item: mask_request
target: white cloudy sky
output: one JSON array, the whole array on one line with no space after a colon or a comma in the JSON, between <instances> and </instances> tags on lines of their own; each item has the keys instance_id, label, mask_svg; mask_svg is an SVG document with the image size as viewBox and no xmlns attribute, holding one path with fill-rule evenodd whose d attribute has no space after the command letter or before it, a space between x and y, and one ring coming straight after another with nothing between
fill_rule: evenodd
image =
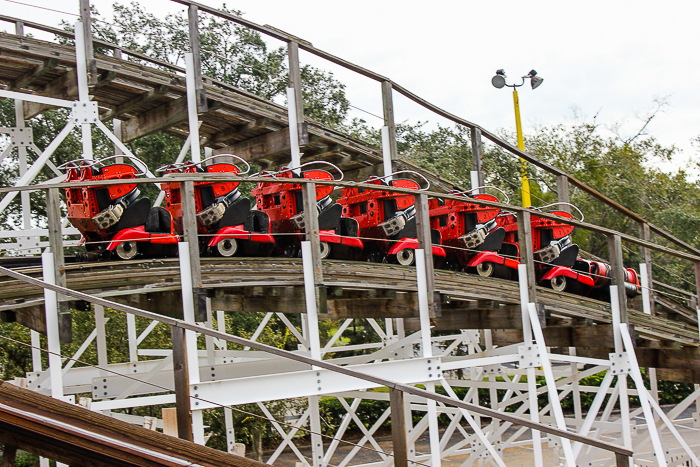
<instances>
[{"instance_id":1,"label":"white cloudy sky","mask_svg":"<svg viewBox=\"0 0 700 467\"><path fill-rule=\"evenodd\" d=\"M677 167L699 157L689 140L700 135L700 97L695 80L699 72L697 19L700 15L700 2L600 1L573 2L548 0L530 1L475 1L355 0L343 2L328 0L227 0L227 7L241 10L249 20L271 25L312 42L315 46L384 75L435 104L491 130L514 128L511 92L505 89L497 90L489 84L495 70L503 67L512 79L523 75L533 68L546 80L535 92L524 86L519 94L526 134L537 126L573 121L573 108L590 119L597 113L599 122L608 125L623 123L622 134L635 134L641 124L635 117L652 108L655 97L668 96L669 107L648 128L665 145L673 144L684 150L676 160ZM351 104L381 116L380 85L302 52L301 60L333 71L347 86ZM53 25L70 16L0 0L1 13ZM398 95L396 101L396 120L445 122ZM24 3L77 13L79 0L16 0ZM183 10L184 6L165 0L141 0L152 11L162 13ZM109 18L113 0L92 0L100 12ZM371 124L381 124L381 120L354 110ZM199 0L209 6L220 6L222 0ZM282 45L272 39L271 45Z\"/></svg>"}]
</instances>

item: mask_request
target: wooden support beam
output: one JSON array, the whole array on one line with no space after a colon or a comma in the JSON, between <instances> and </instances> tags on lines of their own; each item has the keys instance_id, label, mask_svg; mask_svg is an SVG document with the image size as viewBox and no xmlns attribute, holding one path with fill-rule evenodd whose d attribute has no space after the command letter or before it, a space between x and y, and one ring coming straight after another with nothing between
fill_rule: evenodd
<instances>
[{"instance_id":1,"label":"wooden support beam","mask_svg":"<svg viewBox=\"0 0 700 467\"><path fill-rule=\"evenodd\" d=\"M45 310L43 305L24 307L13 310L8 310L0 312L0 321L5 322L15 322L28 328L38 332L45 336L47 335L46 316ZM62 343L72 343L72 318L71 314L59 314L59 338Z\"/></svg>"},{"instance_id":2,"label":"wooden support beam","mask_svg":"<svg viewBox=\"0 0 700 467\"><path fill-rule=\"evenodd\" d=\"M264 117L262 117L241 125L225 130L218 132L209 138L208 144L219 145L224 145L234 139L238 141L249 139L251 137L257 135L260 130L265 130L276 131L277 127L273 123L271 119Z\"/></svg>"},{"instance_id":3,"label":"wooden support beam","mask_svg":"<svg viewBox=\"0 0 700 467\"><path fill-rule=\"evenodd\" d=\"M53 256L55 281L56 285L62 287L66 287L66 276L64 251L62 233L60 203L60 196L58 188L49 188L46 195L47 199L46 205L48 222L48 232L50 248ZM67 343L72 341L72 336L61 335L60 330L64 327L60 324L63 319L70 319L70 314L66 295L57 294L58 303L59 323L59 338L62 343Z\"/></svg>"},{"instance_id":4,"label":"wooden support beam","mask_svg":"<svg viewBox=\"0 0 700 467\"><path fill-rule=\"evenodd\" d=\"M543 329L543 333L548 346L557 347L580 347L584 346L597 347L601 347L610 349L614 347L613 329L612 325L596 325L592 326L550 326ZM522 329L496 329L492 334L493 345L502 346L523 343L523 334ZM482 336L482 344L486 344L485 343Z\"/></svg>"},{"instance_id":5,"label":"wooden support beam","mask_svg":"<svg viewBox=\"0 0 700 467\"><path fill-rule=\"evenodd\" d=\"M5 444L3 448L2 459L1 467L14 467L16 458L17 450L17 446L8 444Z\"/></svg>"},{"instance_id":6,"label":"wooden support beam","mask_svg":"<svg viewBox=\"0 0 700 467\"><path fill-rule=\"evenodd\" d=\"M171 336L173 356L173 370L174 384L176 399L177 423L178 437L187 441L193 441L192 424L190 398L190 390L185 338L185 330L176 326L171 326Z\"/></svg>"},{"instance_id":7,"label":"wooden support beam","mask_svg":"<svg viewBox=\"0 0 700 467\"><path fill-rule=\"evenodd\" d=\"M696 347L684 347L680 349L668 349L664 348L660 349L635 347L635 352L640 367L657 368L657 373L660 369L673 370L688 370L697 372L700 367L700 348ZM577 347L577 355L580 356L594 358L609 359L609 354L613 348L591 347ZM658 373L656 374L659 379L663 379Z\"/></svg>"},{"instance_id":8,"label":"wooden support beam","mask_svg":"<svg viewBox=\"0 0 700 467\"><path fill-rule=\"evenodd\" d=\"M300 72L300 67L297 42L291 41L288 45L289 82L289 87L294 88L295 102L296 105L295 109L299 135L299 147L303 145L302 141L303 135L302 125L304 121L303 103L302 86Z\"/></svg>"},{"instance_id":9,"label":"wooden support beam","mask_svg":"<svg viewBox=\"0 0 700 467\"><path fill-rule=\"evenodd\" d=\"M143 136L162 130L180 123L187 120L187 102L186 95L137 116L124 122L122 129L122 142L128 142ZM221 103L217 101L212 101L207 105L210 111L220 107Z\"/></svg>"},{"instance_id":10,"label":"wooden support beam","mask_svg":"<svg viewBox=\"0 0 700 467\"><path fill-rule=\"evenodd\" d=\"M38 66L33 70L28 72L19 78L18 78L8 87L12 91L26 87L49 72L56 68L58 61L56 58L49 58L43 62L43 64Z\"/></svg>"},{"instance_id":11,"label":"wooden support beam","mask_svg":"<svg viewBox=\"0 0 700 467\"><path fill-rule=\"evenodd\" d=\"M209 111L203 80L201 62L201 52L199 31L198 22L198 9L197 5L188 5L188 30L189 34L190 50L193 55L194 64L195 86L197 98L197 112L201 113Z\"/></svg>"},{"instance_id":12,"label":"wooden support beam","mask_svg":"<svg viewBox=\"0 0 700 467\"><path fill-rule=\"evenodd\" d=\"M531 223L531 216L529 212L520 210L517 214L518 228L518 234L520 262L526 265L528 292L528 299L530 303L537 303L536 287L537 283L535 272ZM545 326L544 316L540 314L540 325Z\"/></svg>"},{"instance_id":13,"label":"wooden support beam","mask_svg":"<svg viewBox=\"0 0 700 467\"><path fill-rule=\"evenodd\" d=\"M620 309L620 315L621 323L628 323L627 303L627 299L624 282L625 272L623 261L623 254L620 235L608 235L608 241L609 255L612 272L613 284L617 286Z\"/></svg>"},{"instance_id":14,"label":"wooden support beam","mask_svg":"<svg viewBox=\"0 0 700 467\"><path fill-rule=\"evenodd\" d=\"M85 41L85 50L88 79L88 86L95 86L98 82L98 77L97 66L94 54L93 38L91 26L91 13L89 0L80 0L80 14L83 30L83 34Z\"/></svg>"},{"instance_id":15,"label":"wooden support beam","mask_svg":"<svg viewBox=\"0 0 700 467\"><path fill-rule=\"evenodd\" d=\"M228 146L213 150L214 154L223 154L227 153L234 154L249 162L254 162L259 159L263 159L271 156L289 153L290 149L289 133L288 129L282 129ZM308 144L309 138L306 123L302 125L303 134L300 140L300 145Z\"/></svg>"},{"instance_id":16,"label":"wooden support beam","mask_svg":"<svg viewBox=\"0 0 700 467\"><path fill-rule=\"evenodd\" d=\"M657 369L656 372L657 380L665 381L669 381L693 384L700 384L700 369L672 369L674 370L666 369Z\"/></svg>"},{"instance_id":17,"label":"wooden support beam","mask_svg":"<svg viewBox=\"0 0 700 467\"><path fill-rule=\"evenodd\" d=\"M472 170L478 173L479 186L483 186L485 184L484 180L483 165L483 145L481 131L479 128L472 128L470 131L471 136L472 156Z\"/></svg>"},{"instance_id":18,"label":"wooden support beam","mask_svg":"<svg viewBox=\"0 0 700 467\"><path fill-rule=\"evenodd\" d=\"M320 237L320 233L318 221L318 210L316 200L316 187L315 183L302 184L302 194L304 210L305 232L305 240L311 242L313 269L314 285L317 286L323 284L323 275L320 250L321 244Z\"/></svg>"},{"instance_id":19,"label":"wooden support beam","mask_svg":"<svg viewBox=\"0 0 700 467\"><path fill-rule=\"evenodd\" d=\"M394 115L393 96L393 92L392 83L389 81L383 81L381 84L383 108L384 124L389 130L389 146L392 165L394 161L398 160L398 152L396 140L396 132ZM391 167L389 173L393 172L395 168Z\"/></svg>"},{"instance_id":20,"label":"wooden support beam","mask_svg":"<svg viewBox=\"0 0 700 467\"><path fill-rule=\"evenodd\" d=\"M167 94L170 89L168 85L162 85L154 89L143 93L135 98L128 101L101 115L100 118L103 121L116 118L132 110L141 105L146 104Z\"/></svg>"},{"instance_id":21,"label":"wooden support beam","mask_svg":"<svg viewBox=\"0 0 700 467\"><path fill-rule=\"evenodd\" d=\"M41 89L35 92L36 95L46 96L60 99L71 100L77 99L78 94L77 75L76 69L72 69L49 83ZM25 119L31 119L46 110L54 107L50 105L33 102L24 101L24 105Z\"/></svg>"},{"instance_id":22,"label":"wooden support beam","mask_svg":"<svg viewBox=\"0 0 700 467\"><path fill-rule=\"evenodd\" d=\"M394 388L390 388L390 406L391 420L392 436L393 458L395 467L408 467L408 453L406 433L406 422L404 404L404 395L402 391Z\"/></svg>"},{"instance_id":23,"label":"wooden support beam","mask_svg":"<svg viewBox=\"0 0 700 467\"><path fill-rule=\"evenodd\" d=\"M435 279L432 248L432 237L431 233L428 200L428 196L424 193L414 195L415 203L417 236L419 248L425 250L425 264L428 294L428 302L430 317L440 316L440 305L439 294L436 299Z\"/></svg>"},{"instance_id":24,"label":"wooden support beam","mask_svg":"<svg viewBox=\"0 0 700 467\"><path fill-rule=\"evenodd\" d=\"M117 72L109 70L106 70L99 74L97 81L91 88L93 90L103 87L111 83L117 76Z\"/></svg>"},{"instance_id":25,"label":"wooden support beam","mask_svg":"<svg viewBox=\"0 0 700 467\"><path fill-rule=\"evenodd\" d=\"M198 222L196 216L196 212L194 186L194 182L188 181L180 184L182 200L182 213L183 235L184 241L188 243L195 311L196 322L202 322L207 321L206 296L203 286L201 270L200 253L200 243L198 233Z\"/></svg>"},{"instance_id":26,"label":"wooden support beam","mask_svg":"<svg viewBox=\"0 0 700 467\"><path fill-rule=\"evenodd\" d=\"M557 189L558 201L565 203L570 203L570 197L568 179L567 175L557 175ZM565 204L565 205L558 206L559 209L566 212L571 212L571 207Z\"/></svg>"}]
</instances>

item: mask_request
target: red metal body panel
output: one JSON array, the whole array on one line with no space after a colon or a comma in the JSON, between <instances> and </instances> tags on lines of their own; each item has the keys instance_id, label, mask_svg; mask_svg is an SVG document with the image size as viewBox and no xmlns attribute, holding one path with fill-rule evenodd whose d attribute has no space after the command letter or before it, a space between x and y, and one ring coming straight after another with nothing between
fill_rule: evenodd
<instances>
[{"instance_id":1,"label":"red metal body panel","mask_svg":"<svg viewBox=\"0 0 700 467\"><path fill-rule=\"evenodd\" d=\"M241 224L236 226L228 226L221 229L212 237L208 244L209 247L214 247L221 241L227 238L232 238L244 240L248 240L253 242L274 244L274 238L271 234L252 233L245 230Z\"/></svg>"}]
</instances>

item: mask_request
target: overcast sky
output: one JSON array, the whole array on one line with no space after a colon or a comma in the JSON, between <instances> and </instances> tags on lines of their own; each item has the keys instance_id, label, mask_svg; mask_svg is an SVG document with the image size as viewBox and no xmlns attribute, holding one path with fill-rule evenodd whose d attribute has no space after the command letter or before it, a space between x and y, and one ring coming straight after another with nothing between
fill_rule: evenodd
<instances>
[{"instance_id":1,"label":"overcast sky","mask_svg":"<svg viewBox=\"0 0 700 467\"><path fill-rule=\"evenodd\" d=\"M576 112L590 121L598 113L598 122L607 125L622 123L622 135L634 134L642 124L635 118L653 108L656 97L667 97L669 105L648 127L663 145L675 145L684 151L676 161L678 167L699 156L689 140L700 135L700 97L693 81L699 72L697 19L700 15L699 2L603 1L572 2L558 1L420 1L356 0L344 2L324 0L228 0L227 7L241 10L246 18L261 24L268 24L308 40L316 47L384 75L434 104L491 130L514 128L511 90L493 88L490 81L496 69L504 68L511 82L534 68L545 82L533 92L527 84L519 93L525 133L534 131L535 126L571 122ZM380 84L301 52L302 62L329 69L346 85L351 104L381 116ZM62 18L74 21L75 17L0 0L1 13L56 26ZM396 121L428 120L433 124L447 122L395 94ZM16 0L25 3L68 12L78 13L78 0ZM184 10L184 6L167 0L141 0L148 10L162 14ZM113 0L92 0L102 15L110 18ZM356 110L352 114L366 119L369 124L381 125L381 120ZM206 5L221 7L221 0L199 0ZM270 44L278 47L281 43L271 39Z\"/></svg>"}]
</instances>

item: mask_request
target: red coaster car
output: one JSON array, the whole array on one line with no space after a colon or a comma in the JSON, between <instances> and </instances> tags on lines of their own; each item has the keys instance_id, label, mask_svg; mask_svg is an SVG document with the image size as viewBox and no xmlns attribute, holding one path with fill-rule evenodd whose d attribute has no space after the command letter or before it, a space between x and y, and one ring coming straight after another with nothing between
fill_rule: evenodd
<instances>
[{"instance_id":1,"label":"red coaster car","mask_svg":"<svg viewBox=\"0 0 700 467\"><path fill-rule=\"evenodd\" d=\"M462 192L454 191L449 193L465 197L465 201L447 200L432 197L429 202L430 210L431 227L440 232L443 246L447 254L444 266L447 270L461 271L467 267L471 258L479 252L486 251L496 252L501 249L506 233L505 229L499 226L496 219L500 212L500 208L474 204L469 202L469 198L474 199L499 202L497 197L487 194L470 194L471 190ZM481 187L476 190L484 188L498 188L492 187Z\"/></svg>"},{"instance_id":2,"label":"red coaster car","mask_svg":"<svg viewBox=\"0 0 700 467\"><path fill-rule=\"evenodd\" d=\"M67 162L59 167L68 173L65 182L115 180L125 180L124 184L69 188L65 188L68 216L71 223L81 232L87 252L80 252L76 258L81 261L96 260L110 257L113 251L121 259L132 259L139 251L145 254L162 256L173 253L173 245L177 243L177 237L168 232L152 232L145 228L151 211L151 202L146 198L138 199L140 192L136 184L127 182L145 174L146 164L133 156L110 156L99 160L78 160ZM126 162L116 162L117 157L121 158ZM115 163L104 164L109 160Z\"/></svg>"},{"instance_id":3,"label":"red coaster car","mask_svg":"<svg viewBox=\"0 0 700 467\"><path fill-rule=\"evenodd\" d=\"M581 272L572 269L577 260L579 249L578 245L574 244L570 236L575 228L571 225L540 217L533 214L531 218L531 227L536 273L538 280L545 285L550 285L553 278L560 276L566 276L570 284L577 283L584 289L593 289L594 281L590 276ZM516 214L508 213L503 213L496 218L496 223L506 231L505 238L502 246L498 253L486 252L475 255L468 264L469 268L473 268L479 274L486 277L491 276L506 278L516 277L519 257L519 248L517 238L518 227ZM566 211L554 210L549 212L564 218L573 219L572 215ZM537 209L541 210L553 205L549 205Z\"/></svg>"},{"instance_id":4,"label":"red coaster car","mask_svg":"<svg viewBox=\"0 0 700 467\"><path fill-rule=\"evenodd\" d=\"M251 201L246 197L242 197L238 187L240 182L211 180L194 182L194 193L198 232L200 240L200 251L213 255L229 257L239 254L254 256L268 256L274 245L274 238L268 234L247 231L245 227L251 208ZM189 161L179 164L172 164L161 167L157 170L167 174L196 173L243 175L248 172L249 166L244 160L237 156L229 154L221 154L209 157L197 163ZM171 222L176 233L182 235L182 211L180 183L163 183L162 188L165 193L165 208L153 208L158 210L158 215L153 217L153 223L165 227ZM247 169L243 173L231 160L237 159L246 165Z\"/></svg>"},{"instance_id":5,"label":"red coaster car","mask_svg":"<svg viewBox=\"0 0 700 467\"><path fill-rule=\"evenodd\" d=\"M402 265L410 265L415 263L415 250L418 246L414 201L413 195L383 191L382 186L413 189L417 191L421 189L416 181L409 179L396 179L385 182L386 177L372 177L365 182L374 185L378 185L378 189L370 190L363 188L343 188L342 197L337 200L342 207L344 216L354 218L359 224L359 235L365 242L364 259L375 262L396 262ZM444 249L440 247L440 232L432 228L432 251L437 266L443 262L446 255ZM410 173L420 176L429 184L423 176L413 171L404 171L391 174Z\"/></svg>"},{"instance_id":6,"label":"red coaster car","mask_svg":"<svg viewBox=\"0 0 700 467\"><path fill-rule=\"evenodd\" d=\"M300 175L290 168L283 168L276 172L263 172L254 175L261 178L252 192L256 200L257 210L251 211L246 227L249 231L275 234L277 254L292 257L298 257L306 223L302 193L302 185L293 181L300 178L333 181L333 176L325 170L304 170ZM355 220L343 216L342 208L329 197L334 187L325 185L316 185L316 202L321 244L321 258L354 259L360 256L364 244L358 237L358 225ZM342 172L334 165L323 161L303 163L298 169L313 164L325 164L331 166L340 172L342 181Z\"/></svg>"}]
</instances>

